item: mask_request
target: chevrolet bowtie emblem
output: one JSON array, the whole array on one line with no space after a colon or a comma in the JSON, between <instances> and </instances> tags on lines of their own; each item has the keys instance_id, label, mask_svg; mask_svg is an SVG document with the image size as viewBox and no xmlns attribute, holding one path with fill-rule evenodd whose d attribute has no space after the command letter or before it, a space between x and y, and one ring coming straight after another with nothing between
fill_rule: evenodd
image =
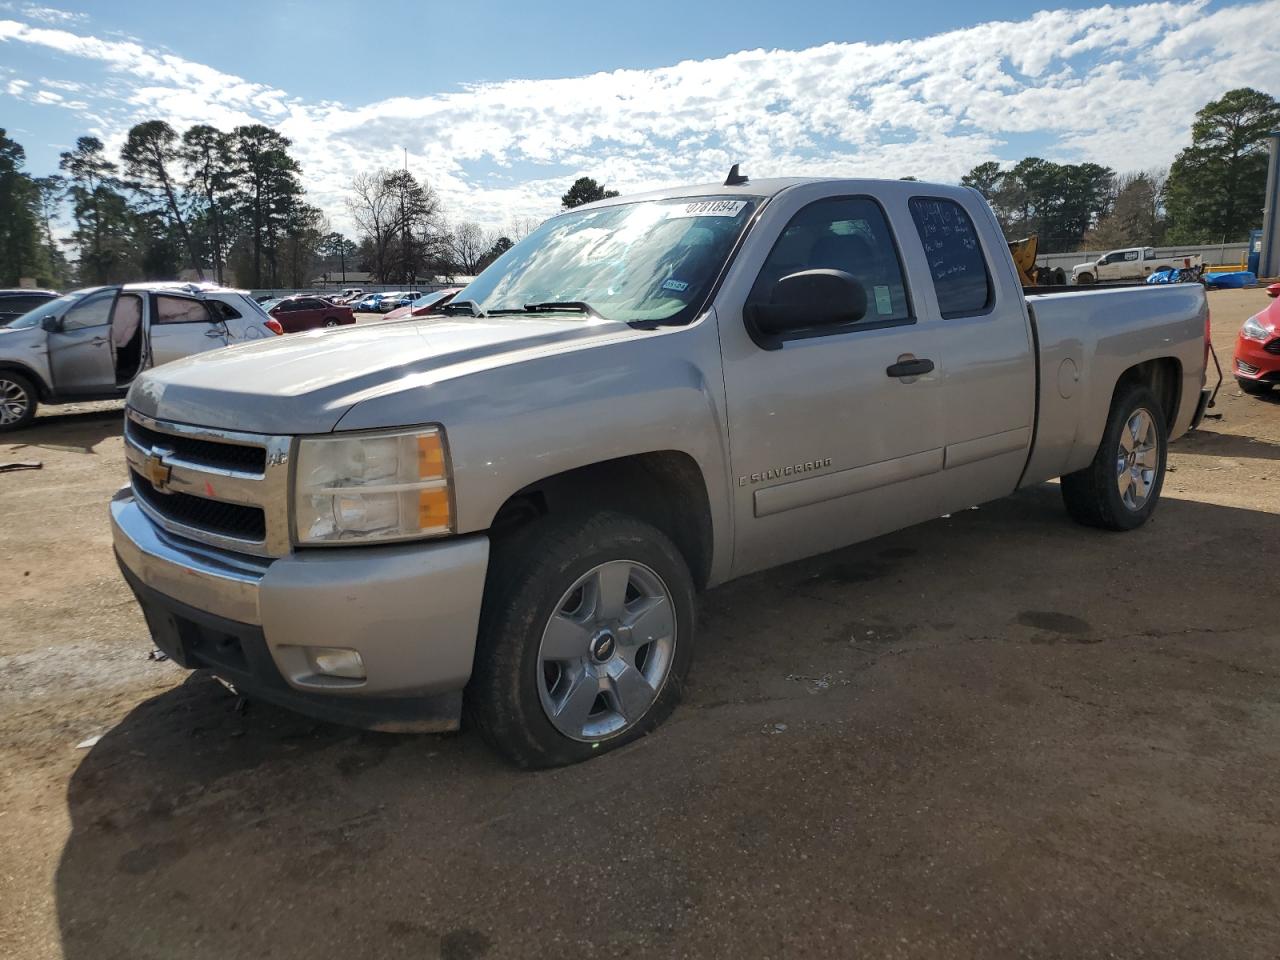
<instances>
[{"instance_id":1,"label":"chevrolet bowtie emblem","mask_svg":"<svg viewBox=\"0 0 1280 960\"><path fill-rule=\"evenodd\" d=\"M171 475L172 468L163 459L170 451L153 449L148 455L144 465L147 477L154 489L158 492L168 492L168 485Z\"/></svg>"}]
</instances>

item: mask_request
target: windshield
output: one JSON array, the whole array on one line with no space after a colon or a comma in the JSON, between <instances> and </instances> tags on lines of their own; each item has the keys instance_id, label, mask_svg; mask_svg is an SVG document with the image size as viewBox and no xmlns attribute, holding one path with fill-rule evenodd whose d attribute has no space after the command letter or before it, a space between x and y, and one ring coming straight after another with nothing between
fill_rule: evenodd
<instances>
[{"instance_id":1,"label":"windshield","mask_svg":"<svg viewBox=\"0 0 1280 960\"><path fill-rule=\"evenodd\" d=\"M450 292L446 289L429 293L424 295L413 301L411 305L414 308L421 308L436 303Z\"/></svg>"},{"instance_id":2,"label":"windshield","mask_svg":"<svg viewBox=\"0 0 1280 960\"><path fill-rule=\"evenodd\" d=\"M8 324L7 329L27 329L41 325L43 320L47 317L59 317L73 304L88 294L102 288L94 287L74 291L40 305Z\"/></svg>"},{"instance_id":3,"label":"windshield","mask_svg":"<svg viewBox=\"0 0 1280 960\"><path fill-rule=\"evenodd\" d=\"M522 312L533 305L584 304L606 318L623 321L688 322L707 294L759 201L756 197L693 197L622 204L567 213L548 221L497 260L458 294L450 309L469 301L486 314L504 311Z\"/></svg>"}]
</instances>

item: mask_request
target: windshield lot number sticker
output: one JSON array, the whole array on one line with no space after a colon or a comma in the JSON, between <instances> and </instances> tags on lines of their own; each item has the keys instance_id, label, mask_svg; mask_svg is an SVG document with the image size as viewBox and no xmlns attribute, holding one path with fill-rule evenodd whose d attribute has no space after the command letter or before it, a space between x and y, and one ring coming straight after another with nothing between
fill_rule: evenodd
<instances>
[{"instance_id":1,"label":"windshield lot number sticker","mask_svg":"<svg viewBox=\"0 0 1280 960\"><path fill-rule=\"evenodd\" d=\"M669 207L667 211L667 219L698 217L736 217L747 204L747 201L737 200L702 200Z\"/></svg>"},{"instance_id":2,"label":"windshield lot number sticker","mask_svg":"<svg viewBox=\"0 0 1280 960\"><path fill-rule=\"evenodd\" d=\"M888 286L876 285L874 291L877 312L881 315L889 315L893 313L892 301L890 291Z\"/></svg>"},{"instance_id":3,"label":"windshield lot number sticker","mask_svg":"<svg viewBox=\"0 0 1280 960\"><path fill-rule=\"evenodd\" d=\"M671 279L667 279L662 285L662 289L678 292L682 292L686 291L689 285L687 282Z\"/></svg>"}]
</instances>

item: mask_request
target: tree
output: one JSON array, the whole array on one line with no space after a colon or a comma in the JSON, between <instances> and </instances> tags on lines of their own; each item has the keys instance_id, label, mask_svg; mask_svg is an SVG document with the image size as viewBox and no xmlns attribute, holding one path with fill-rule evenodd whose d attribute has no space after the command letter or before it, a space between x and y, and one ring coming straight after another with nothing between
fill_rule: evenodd
<instances>
[{"instance_id":1,"label":"tree","mask_svg":"<svg viewBox=\"0 0 1280 960\"><path fill-rule=\"evenodd\" d=\"M1007 238L1012 239L1033 234L1038 235L1043 253L1076 249L1087 230L1107 213L1111 202L1114 171L1093 163L1063 165L1036 157L1028 157L1004 172L996 162L981 163L962 178L961 183L978 189L989 201Z\"/></svg>"},{"instance_id":2,"label":"tree","mask_svg":"<svg viewBox=\"0 0 1280 960\"><path fill-rule=\"evenodd\" d=\"M404 170L381 169L358 174L353 178L348 208L361 237L360 250L364 266L379 282L412 281L420 274L426 274L445 251L439 220L439 199L431 188Z\"/></svg>"},{"instance_id":3,"label":"tree","mask_svg":"<svg viewBox=\"0 0 1280 960\"><path fill-rule=\"evenodd\" d=\"M1164 229L1161 205L1161 194L1164 177L1162 170L1124 175L1118 179L1116 195L1109 214L1085 235L1084 244L1089 249L1104 250L1132 246L1156 245L1161 241Z\"/></svg>"},{"instance_id":4,"label":"tree","mask_svg":"<svg viewBox=\"0 0 1280 960\"><path fill-rule=\"evenodd\" d=\"M575 181L566 193L561 198L563 208L568 209L600 200L619 196L618 191L607 189L589 177L581 177Z\"/></svg>"},{"instance_id":5,"label":"tree","mask_svg":"<svg viewBox=\"0 0 1280 960\"><path fill-rule=\"evenodd\" d=\"M477 273L481 272L514 246L512 240L505 236L499 236L494 242L486 253L482 257L477 265Z\"/></svg>"},{"instance_id":6,"label":"tree","mask_svg":"<svg viewBox=\"0 0 1280 960\"><path fill-rule=\"evenodd\" d=\"M132 216L125 198L118 192L121 185L115 164L105 158L103 143L96 137L87 136L77 139L75 150L60 154L60 168L65 173L76 226L71 239L79 254L79 278L82 283L99 284L117 282L128 278L136 269Z\"/></svg>"},{"instance_id":7,"label":"tree","mask_svg":"<svg viewBox=\"0 0 1280 960\"><path fill-rule=\"evenodd\" d=\"M461 273L468 275L475 275L481 270L480 263L498 239L492 234L487 232L477 223L466 221L454 226L448 233L448 248L451 259Z\"/></svg>"},{"instance_id":8,"label":"tree","mask_svg":"<svg viewBox=\"0 0 1280 960\"><path fill-rule=\"evenodd\" d=\"M194 125L183 134L180 155L186 177L185 187L194 205L193 232L202 238L202 245L212 263L217 283L224 283L224 265L227 253L227 223L232 215L230 195L233 186L234 170L230 162L231 144L227 134L209 125Z\"/></svg>"},{"instance_id":9,"label":"tree","mask_svg":"<svg viewBox=\"0 0 1280 960\"><path fill-rule=\"evenodd\" d=\"M332 261L335 257L339 263L339 269L342 277L341 282L345 284L346 280L347 261L353 258L359 249L357 244L340 232L330 232L323 237L319 249L320 255Z\"/></svg>"},{"instance_id":10,"label":"tree","mask_svg":"<svg viewBox=\"0 0 1280 960\"><path fill-rule=\"evenodd\" d=\"M970 172L961 178L961 184L975 189L990 202L993 201L1001 185L1004 175L1000 169L999 163L995 161L988 161L974 167Z\"/></svg>"},{"instance_id":11,"label":"tree","mask_svg":"<svg viewBox=\"0 0 1280 960\"><path fill-rule=\"evenodd\" d=\"M181 156L178 133L164 120L152 120L137 124L130 129L121 153L127 185L145 197L150 207L162 211L181 239L188 261L200 280L204 280L204 273L182 207L177 169Z\"/></svg>"},{"instance_id":12,"label":"tree","mask_svg":"<svg viewBox=\"0 0 1280 960\"><path fill-rule=\"evenodd\" d=\"M55 174L44 177L36 178L32 181L37 191L37 212L39 219L40 239L45 251L45 256L49 264L49 275L48 284L56 288L65 286L69 282L70 272L66 258L54 239L52 225L66 196L66 184L63 178Z\"/></svg>"},{"instance_id":13,"label":"tree","mask_svg":"<svg viewBox=\"0 0 1280 960\"><path fill-rule=\"evenodd\" d=\"M286 225L295 215L302 189L297 177L300 167L288 154L289 140L266 126L256 124L236 127L230 137L235 160L234 175L238 203L245 225L251 286L262 288L266 279L276 286L280 273L278 251Z\"/></svg>"},{"instance_id":14,"label":"tree","mask_svg":"<svg viewBox=\"0 0 1280 960\"><path fill-rule=\"evenodd\" d=\"M543 221L536 217L524 215L512 217L504 234L514 243L518 243L539 227Z\"/></svg>"},{"instance_id":15,"label":"tree","mask_svg":"<svg viewBox=\"0 0 1280 960\"><path fill-rule=\"evenodd\" d=\"M1199 109L1191 128L1192 144L1179 152L1170 169L1164 196L1169 222L1169 239L1177 244L1246 240L1249 229L1260 223L1265 194L1268 158L1267 143L1269 132L1280 127L1280 103L1267 94L1251 88L1237 88Z\"/></svg>"},{"instance_id":16,"label":"tree","mask_svg":"<svg viewBox=\"0 0 1280 960\"><path fill-rule=\"evenodd\" d=\"M37 216L40 192L24 169L25 151L21 145L7 136L4 130L0 128L0 286L15 286L21 277L36 277L41 271L42 254ZM45 276L49 272L46 265Z\"/></svg>"},{"instance_id":17,"label":"tree","mask_svg":"<svg viewBox=\"0 0 1280 960\"><path fill-rule=\"evenodd\" d=\"M329 221L320 209L309 204L300 202L292 205L284 225L283 236L280 247L280 272L287 286L298 287L309 285L314 276L316 263L322 254L329 231Z\"/></svg>"}]
</instances>

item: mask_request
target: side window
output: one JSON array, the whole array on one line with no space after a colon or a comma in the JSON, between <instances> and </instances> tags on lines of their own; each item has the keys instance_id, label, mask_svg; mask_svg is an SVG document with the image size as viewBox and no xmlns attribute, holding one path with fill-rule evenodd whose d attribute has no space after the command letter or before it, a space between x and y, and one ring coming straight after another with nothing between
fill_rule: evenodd
<instances>
[{"instance_id":1,"label":"side window","mask_svg":"<svg viewBox=\"0 0 1280 960\"><path fill-rule=\"evenodd\" d=\"M206 305L216 318L224 321L228 320L239 319L242 315L231 306L219 300L207 300Z\"/></svg>"},{"instance_id":2,"label":"side window","mask_svg":"<svg viewBox=\"0 0 1280 960\"><path fill-rule=\"evenodd\" d=\"M1139 258L1139 252L1135 250L1131 251L1126 251L1124 255L1124 259L1126 262L1137 261Z\"/></svg>"},{"instance_id":3,"label":"side window","mask_svg":"<svg viewBox=\"0 0 1280 960\"><path fill-rule=\"evenodd\" d=\"M275 310L278 312L291 312L300 309L300 302L296 300L283 300L276 306Z\"/></svg>"},{"instance_id":4,"label":"side window","mask_svg":"<svg viewBox=\"0 0 1280 960\"><path fill-rule=\"evenodd\" d=\"M900 260L887 222L878 204L867 196L819 200L800 210L787 225L770 252L748 298L748 303L769 303L774 285L784 277L800 271L822 268L836 269L849 273L862 284L866 292L867 310L861 323L905 321L912 317Z\"/></svg>"},{"instance_id":5,"label":"side window","mask_svg":"<svg viewBox=\"0 0 1280 960\"><path fill-rule=\"evenodd\" d=\"M93 295L73 307L64 315L62 326L63 332L108 325L111 310L115 297L115 290L105 293Z\"/></svg>"},{"instance_id":6,"label":"side window","mask_svg":"<svg viewBox=\"0 0 1280 960\"><path fill-rule=\"evenodd\" d=\"M985 258L972 220L960 204L948 199L916 197L910 200L909 206L923 245L943 319L982 313L991 305L993 292Z\"/></svg>"},{"instance_id":7,"label":"side window","mask_svg":"<svg viewBox=\"0 0 1280 960\"><path fill-rule=\"evenodd\" d=\"M163 324L186 323L208 323L213 319L202 301L187 298L164 295L157 295L156 300L157 310L154 323Z\"/></svg>"}]
</instances>

